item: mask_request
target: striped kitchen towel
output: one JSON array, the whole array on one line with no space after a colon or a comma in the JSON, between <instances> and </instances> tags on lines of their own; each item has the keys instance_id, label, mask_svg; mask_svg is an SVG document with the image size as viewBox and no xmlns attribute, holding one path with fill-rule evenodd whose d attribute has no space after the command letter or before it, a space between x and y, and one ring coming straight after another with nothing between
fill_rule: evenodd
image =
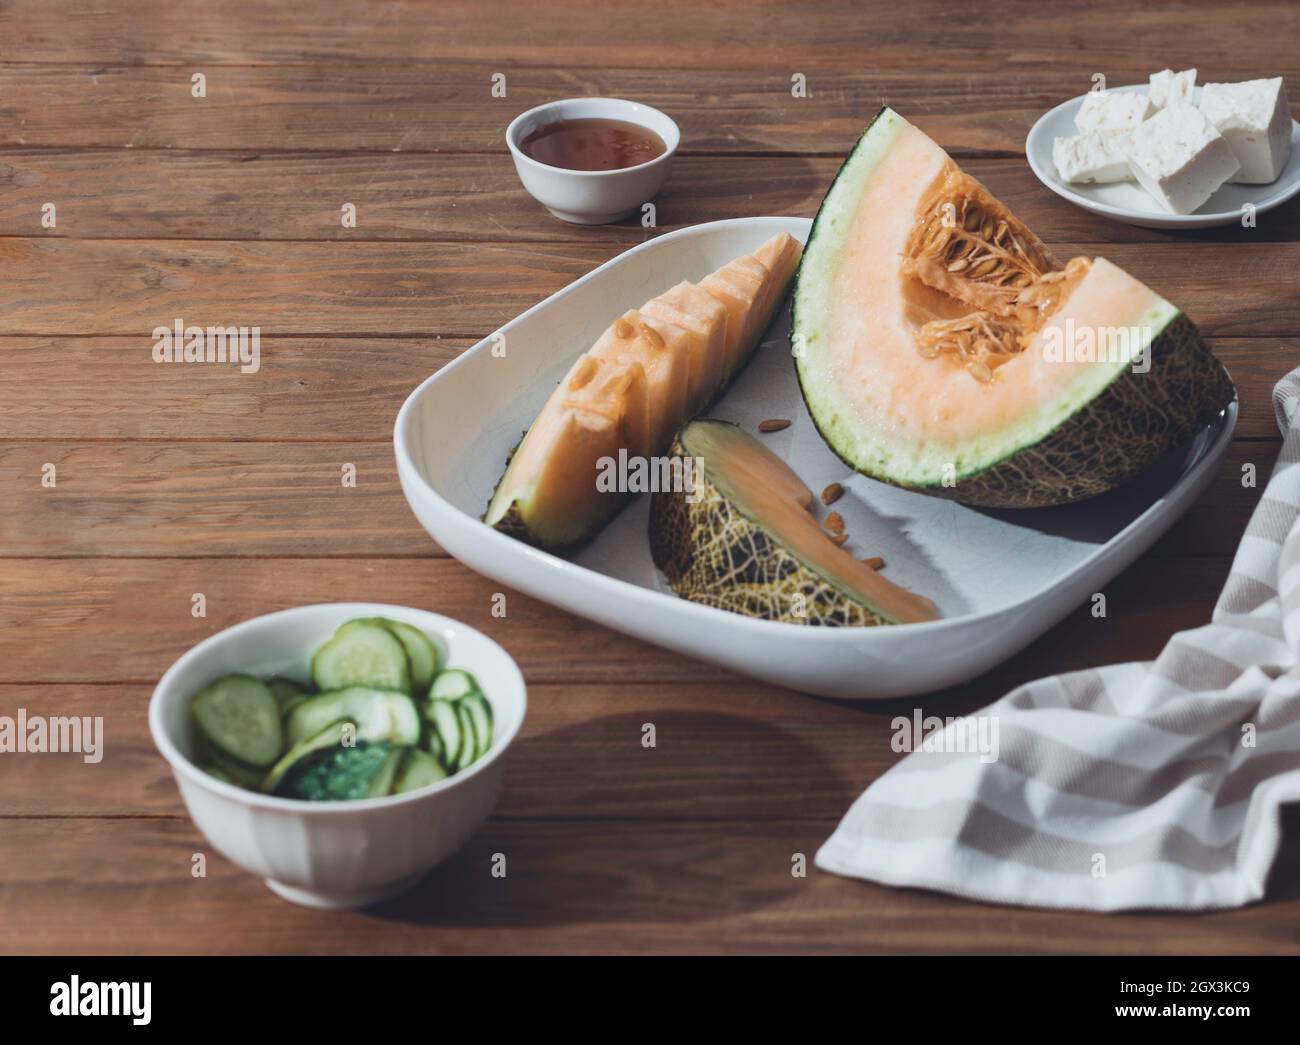
<instances>
[{"instance_id":1,"label":"striped kitchen towel","mask_svg":"<svg viewBox=\"0 0 1300 1045\"><path fill-rule=\"evenodd\" d=\"M989 902L1093 910L1224 908L1260 899L1279 844L1279 806L1300 800L1300 430L1300 368L1279 381L1272 400L1285 440L1272 476L1255 510L1209 624L1173 636L1156 660L1082 671L1027 683L970 719L953 721L877 780L858 798L816 857L821 869L893 885L930 888Z\"/></svg>"}]
</instances>

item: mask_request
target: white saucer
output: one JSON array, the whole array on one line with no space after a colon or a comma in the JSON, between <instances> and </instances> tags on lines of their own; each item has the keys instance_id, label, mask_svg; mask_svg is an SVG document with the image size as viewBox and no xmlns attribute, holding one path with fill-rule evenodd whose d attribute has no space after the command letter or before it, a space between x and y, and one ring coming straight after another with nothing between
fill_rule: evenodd
<instances>
[{"instance_id":1,"label":"white saucer","mask_svg":"<svg viewBox=\"0 0 1300 1045\"><path fill-rule=\"evenodd\" d=\"M1253 205L1256 216L1289 200L1300 191L1300 123L1292 122L1292 151L1289 161L1277 181L1264 185L1225 184L1197 211L1188 215L1172 215L1134 182L1103 185L1074 185L1062 181L1056 171L1052 157L1053 139L1078 134L1074 119L1086 96L1081 95L1051 109L1035 123L1026 140L1026 156L1035 174L1050 190L1080 207L1129 224L1150 228L1187 229L1205 228L1241 223L1246 204ZM1147 84L1110 88L1120 92L1147 92ZM1199 100L1199 86L1193 99Z\"/></svg>"}]
</instances>

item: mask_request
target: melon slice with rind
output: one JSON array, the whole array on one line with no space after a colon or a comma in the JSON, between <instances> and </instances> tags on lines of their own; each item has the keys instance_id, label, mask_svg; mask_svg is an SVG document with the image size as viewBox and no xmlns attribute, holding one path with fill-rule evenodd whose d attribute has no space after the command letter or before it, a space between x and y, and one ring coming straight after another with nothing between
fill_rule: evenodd
<instances>
[{"instance_id":1,"label":"melon slice with rind","mask_svg":"<svg viewBox=\"0 0 1300 1045\"><path fill-rule=\"evenodd\" d=\"M1188 318L1159 294L1105 259L1076 258L1063 266L1030 230L928 137L889 108L883 108L846 159L819 210L798 272L792 307L792 342L801 388L812 419L831 449L851 467L878 480L972 505L997 508L1027 508L1065 504L1101 494L1134 477L1214 420L1235 397L1231 381Z\"/></svg>"},{"instance_id":2,"label":"melon slice with rind","mask_svg":"<svg viewBox=\"0 0 1300 1045\"><path fill-rule=\"evenodd\" d=\"M669 453L692 463L693 485L652 495L649 537L654 560L676 593L691 601L761 619L820 626L860 626L920 622L938 618L933 602L893 583L834 543L809 510L814 496L788 465L757 439L732 423L700 418L684 426Z\"/></svg>"}]
</instances>

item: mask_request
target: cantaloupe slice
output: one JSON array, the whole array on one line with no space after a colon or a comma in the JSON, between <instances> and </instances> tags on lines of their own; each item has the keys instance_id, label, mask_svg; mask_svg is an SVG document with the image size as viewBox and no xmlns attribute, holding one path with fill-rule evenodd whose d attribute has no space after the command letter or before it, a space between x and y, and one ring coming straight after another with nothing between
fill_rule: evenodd
<instances>
[{"instance_id":1,"label":"cantaloupe slice","mask_svg":"<svg viewBox=\"0 0 1300 1045\"><path fill-rule=\"evenodd\" d=\"M822 626L911 623L935 619L939 615L932 601L894 584L833 542L810 512L813 494L783 460L743 429L722 421L701 418L684 426L669 453L697 463L695 489L656 492L651 501L650 535L653 558L677 593L691 601L763 619Z\"/></svg>"},{"instance_id":2,"label":"cantaloupe slice","mask_svg":"<svg viewBox=\"0 0 1300 1045\"><path fill-rule=\"evenodd\" d=\"M644 368L636 361L610 361L587 354L579 358L516 449L489 506L487 517L499 530L557 546L575 543L605 524L621 507L627 495L601 488L600 477L623 448L630 454L646 454L650 446L647 383Z\"/></svg>"},{"instance_id":3,"label":"cantaloupe slice","mask_svg":"<svg viewBox=\"0 0 1300 1045\"><path fill-rule=\"evenodd\" d=\"M1062 266L1026 226L922 132L888 108L882 109L846 160L820 207L798 274L792 305L792 341L801 387L812 418L826 442L850 466L876 479L969 504L1001 508L1027 508L1063 504L1103 493L1131 478L1217 417L1234 396L1233 385L1189 318L1151 289L1104 259L1077 258Z\"/></svg>"},{"instance_id":4,"label":"cantaloupe slice","mask_svg":"<svg viewBox=\"0 0 1300 1045\"><path fill-rule=\"evenodd\" d=\"M617 459L620 449L630 458L662 455L683 423L710 404L748 356L784 297L799 257L800 245L784 232L764 242L754 255L738 259L709 277L727 298L685 281L616 320L576 364L545 405L512 456L483 518L488 524L536 544L551 547L578 543L591 537L625 503L624 495L600 491L594 481L602 458Z\"/></svg>"}]
</instances>

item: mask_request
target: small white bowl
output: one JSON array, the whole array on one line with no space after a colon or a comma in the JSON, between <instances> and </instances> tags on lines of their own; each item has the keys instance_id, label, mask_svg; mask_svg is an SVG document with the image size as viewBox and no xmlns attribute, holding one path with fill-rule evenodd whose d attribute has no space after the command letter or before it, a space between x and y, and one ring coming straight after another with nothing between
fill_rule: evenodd
<instances>
[{"instance_id":1,"label":"small white bowl","mask_svg":"<svg viewBox=\"0 0 1300 1045\"><path fill-rule=\"evenodd\" d=\"M681 136L676 123L661 111L635 102L611 98L573 98L543 104L518 115L507 128L506 140L524 188L556 217L570 223L593 225L614 222L636 211L656 195L666 179ZM666 147L664 154L638 166L608 171L577 171L543 164L524 154L519 145L538 127L563 120L594 118L622 120L651 130L662 139Z\"/></svg>"},{"instance_id":2,"label":"small white bowl","mask_svg":"<svg viewBox=\"0 0 1300 1045\"><path fill-rule=\"evenodd\" d=\"M494 640L460 623L427 611L381 604L341 603L299 607L244 621L197 644L171 666L155 688L148 712L153 741L170 765L191 818L213 847L235 864L265 879L270 889L294 903L325 909L358 907L392 897L414 885L428 871L456 851L488 817L497 799L504 766L503 756L521 727L526 708L525 683L514 661ZM363 800L310 802L264 795L227 784L206 773L191 760L190 699L200 688L223 674L240 671L263 677L282 674L305 679L311 654L345 620L368 616L385 616L422 629L441 647L445 666L465 668L477 677L493 710L495 726L491 748L483 758L436 785L402 795Z\"/></svg>"}]
</instances>

